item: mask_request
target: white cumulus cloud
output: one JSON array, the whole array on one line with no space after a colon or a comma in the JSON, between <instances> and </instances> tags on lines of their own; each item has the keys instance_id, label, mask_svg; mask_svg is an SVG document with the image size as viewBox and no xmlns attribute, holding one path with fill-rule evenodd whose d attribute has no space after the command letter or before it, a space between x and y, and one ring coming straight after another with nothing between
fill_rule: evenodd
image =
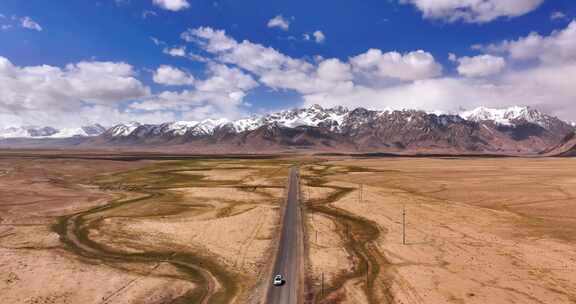
<instances>
[{"instance_id":1,"label":"white cumulus cloud","mask_svg":"<svg viewBox=\"0 0 576 304\"><path fill-rule=\"evenodd\" d=\"M483 77L497 74L501 72L506 66L506 62L504 58L496 56L490 55L478 55L480 56L468 57L462 57L457 59L451 58L459 64L457 68L458 73L466 77Z\"/></svg>"},{"instance_id":2,"label":"white cumulus cloud","mask_svg":"<svg viewBox=\"0 0 576 304\"><path fill-rule=\"evenodd\" d=\"M421 50L411 52L404 54L396 52L390 52L384 53L378 49L371 49L364 53L354 57L350 60L355 69L361 73L365 74L368 78L373 80L380 79L393 78L403 80L415 80L436 77L442 75L442 66L436 62L432 54Z\"/></svg>"},{"instance_id":3,"label":"white cumulus cloud","mask_svg":"<svg viewBox=\"0 0 576 304\"><path fill-rule=\"evenodd\" d=\"M22 124L48 124L56 126L64 124L72 124L80 119L75 113L84 111L86 107L93 107L108 108L115 107L120 102L144 97L150 94L149 88L145 86L135 77L136 73L131 65L119 62L81 62L67 65L63 68L46 65L20 67L13 64L6 57L0 57L0 112L19 118Z\"/></svg>"},{"instance_id":4,"label":"white cumulus cloud","mask_svg":"<svg viewBox=\"0 0 576 304\"><path fill-rule=\"evenodd\" d=\"M352 107L360 105L371 108L414 108L432 111L440 110L446 112L454 111L461 107L470 108L481 106L503 107L514 105L529 105L543 110L567 120L572 120L576 117L574 79L576 79L576 56L574 52L573 30L576 26L575 21L564 29L556 31L546 36L534 34L514 40L497 43L489 47L481 47L477 50L499 51L508 54L506 59L490 54L459 58L453 54L448 57L453 61L459 62L459 73L468 77L442 77L423 79L380 87L367 85L355 85L352 90L345 92L321 92L302 96L307 104L319 103L326 106L345 105ZM535 60L531 65L518 64L528 59ZM374 61L367 58L379 58L374 55L366 58L365 64ZM494 77L487 78L478 76L488 75L494 73ZM508 68L504 69L507 62L511 62Z\"/></svg>"},{"instance_id":5,"label":"white cumulus cloud","mask_svg":"<svg viewBox=\"0 0 576 304\"><path fill-rule=\"evenodd\" d=\"M258 83L249 75L236 68L232 68L223 64L209 63L206 71L207 77L203 79L197 79L189 84L186 89L178 91L165 91L140 101L130 104L130 109L149 112L162 111L182 112L186 119L201 119L215 117L237 118L241 114L244 98L248 91L258 86Z\"/></svg>"},{"instance_id":6,"label":"white cumulus cloud","mask_svg":"<svg viewBox=\"0 0 576 304\"><path fill-rule=\"evenodd\" d=\"M317 30L312 33L304 33L302 36L304 40L309 41L313 38L315 42L319 44L323 43L326 39L326 38L325 34L321 31L319 30Z\"/></svg>"},{"instance_id":7,"label":"white cumulus cloud","mask_svg":"<svg viewBox=\"0 0 576 304\"><path fill-rule=\"evenodd\" d=\"M576 21L573 21L564 29L552 32L549 36L543 36L537 33L533 32L526 37L522 37L516 40L506 41L482 47L485 51L497 53L507 53L512 59L521 60L537 59L544 62L562 62L576 59Z\"/></svg>"},{"instance_id":8,"label":"white cumulus cloud","mask_svg":"<svg viewBox=\"0 0 576 304\"><path fill-rule=\"evenodd\" d=\"M373 49L349 58L326 58L320 57L294 58L270 47L246 40L239 41L227 35L225 31L204 27L190 29L181 35L183 40L195 44L194 53L205 63L206 71L194 77L181 68L164 65L154 71L153 80L157 83L184 87L151 94L150 89L139 81L137 72L128 63L83 61L61 67L46 65L20 67L15 65L6 58L0 56L0 125L13 124L34 124L60 126L66 124L78 125L90 122L110 123L119 121L136 120L144 122L158 122L179 119L200 119L210 117L238 118L249 105L245 100L252 90L260 86L282 91L291 91L299 95L304 104L318 103L326 106L339 105L374 108L410 108L450 112L462 107L528 105L542 109L566 119L576 118L574 80L576 76L576 20L564 28L547 34L533 34L476 48L485 53L469 57L452 54L448 57L457 64L458 75L442 76L443 68L429 51L421 50L403 53ZM186 47L177 47L186 57Z\"/></svg>"},{"instance_id":9,"label":"white cumulus cloud","mask_svg":"<svg viewBox=\"0 0 576 304\"><path fill-rule=\"evenodd\" d=\"M318 30L312 34L314 37L316 43L322 43L326 40L326 36L325 35L322 31Z\"/></svg>"},{"instance_id":10,"label":"white cumulus cloud","mask_svg":"<svg viewBox=\"0 0 576 304\"><path fill-rule=\"evenodd\" d=\"M27 16L20 18L20 25L24 28L38 31L42 31L43 29L40 25L29 17Z\"/></svg>"},{"instance_id":11,"label":"white cumulus cloud","mask_svg":"<svg viewBox=\"0 0 576 304\"><path fill-rule=\"evenodd\" d=\"M498 107L522 104L534 106L565 118L576 116L572 105L576 97L572 82L576 75L576 60L570 51L572 47L569 37L573 24L564 29L546 36L539 36L539 45L554 45L554 50L549 46L543 47L545 51L565 59L561 65L558 61L539 60L537 66L511 65L507 68L507 61L520 60L489 54L467 57L450 56L451 60L458 62L460 76L447 77L442 75L443 68L431 53L421 50L403 53L371 49L346 61L335 58L319 58L313 61L290 57L272 48L245 40L240 42L228 36L224 31L207 28L196 28L188 31L182 36L201 47L213 60L236 66L254 74L260 83L274 89L292 90L300 94L305 104L317 103L328 106L345 105L350 107L387 108L413 108L434 111L438 110L447 112L484 105ZM503 48L501 52L509 52L508 48ZM543 53L532 57L539 59ZM510 43L500 43L496 45L507 45ZM523 37L513 41L523 41Z\"/></svg>"},{"instance_id":12,"label":"white cumulus cloud","mask_svg":"<svg viewBox=\"0 0 576 304\"><path fill-rule=\"evenodd\" d=\"M471 23L484 23L489 22L501 17L517 17L528 13L536 9L545 0L400 0L401 3L408 3L413 5L422 13L425 18L432 19L440 19L450 22L461 21Z\"/></svg>"},{"instance_id":13,"label":"white cumulus cloud","mask_svg":"<svg viewBox=\"0 0 576 304\"><path fill-rule=\"evenodd\" d=\"M462 107L469 109L480 106L497 107L505 107L515 105L529 105L548 112L568 120L576 118L576 111L573 106L576 95L572 80L576 75L576 64L571 64L567 66L556 66L520 71L508 72L498 80L486 80L482 78L460 78L454 77L419 80L412 82L380 88L361 86L357 86L347 92L327 92L304 95L305 104L309 105L316 104L327 106L344 105L352 108L360 106L369 108L380 109L386 108L401 109L409 108L431 111L453 112Z\"/></svg>"},{"instance_id":14,"label":"white cumulus cloud","mask_svg":"<svg viewBox=\"0 0 576 304\"><path fill-rule=\"evenodd\" d=\"M350 69L347 63L342 63L334 59L317 66L305 60L292 58L272 48L251 42L246 40L239 42L227 36L224 31L204 27L189 30L182 35L185 40L195 42L205 50L215 56L217 60L229 64L233 64L258 76L260 82L274 89L286 89L295 90L302 93L308 93L329 90L342 90L350 87L352 83L346 79L334 79L340 77L335 75L328 77L326 69L343 70Z\"/></svg>"},{"instance_id":15,"label":"white cumulus cloud","mask_svg":"<svg viewBox=\"0 0 576 304\"><path fill-rule=\"evenodd\" d=\"M332 81L342 81L351 80L353 77L350 65L342 62L337 59L333 58L329 59L323 61L319 63L317 70L317 74L319 78Z\"/></svg>"},{"instance_id":16,"label":"white cumulus cloud","mask_svg":"<svg viewBox=\"0 0 576 304\"><path fill-rule=\"evenodd\" d=\"M185 9L186 9L191 5L186 1L188 0L153 0L153 4L154 4L166 10L175 11L179 11Z\"/></svg>"},{"instance_id":17,"label":"white cumulus cloud","mask_svg":"<svg viewBox=\"0 0 576 304\"><path fill-rule=\"evenodd\" d=\"M189 85L194 83L194 77L191 75L177 68L167 65L162 65L156 69L153 75L153 81L159 84L170 85Z\"/></svg>"},{"instance_id":18,"label":"white cumulus cloud","mask_svg":"<svg viewBox=\"0 0 576 304\"><path fill-rule=\"evenodd\" d=\"M185 57L186 55L186 47L182 46L183 47L179 47L165 48L163 51L164 53L174 57Z\"/></svg>"},{"instance_id":19,"label":"white cumulus cloud","mask_svg":"<svg viewBox=\"0 0 576 304\"><path fill-rule=\"evenodd\" d=\"M270 28L276 27L286 31L287 30L288 30L290 25L290 21L282 16L283 15L278 15L268 21L267 26Z\"/></svg>"}]
</instances>

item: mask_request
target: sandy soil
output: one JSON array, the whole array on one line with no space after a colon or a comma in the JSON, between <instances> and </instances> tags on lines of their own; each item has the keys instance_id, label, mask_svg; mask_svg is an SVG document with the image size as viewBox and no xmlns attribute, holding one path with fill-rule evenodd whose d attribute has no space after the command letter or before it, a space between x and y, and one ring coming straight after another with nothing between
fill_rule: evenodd
<instances>
[{"instance_id":1,"label":"sandy soil","mask_svg":"<svg viewBox=\"0 0 576 304\"><path fill-rule=\"evenodd\" d=\"M102 172L123 170L136 167L138 165L118 162L92 161L40 160L4 159L0 161L0 167L6 173L0 177L0 223L5 224L13 223L17 224L32 223L48 223L54 215L69 213L80 210L103 203L108 198L114 197L112 193L104 193L93 187L77 184L79 179L86 181L92 176Z\"/></svg>"},{"instance_id":2,"label":"sandy soil","mask_svg":"<svg viewBox=\"0 0 576 304\"><path fill-rule=\"evenodd\" d=\"M335 222L326 216L312 213L308 215L307 222L307 232L309 235L309 272L309 276L313 277L317 285L321 280L321 276L324 275L324 283L328 286L334 283L334 279L340 274L348 272L352 270L353 262L351 255L345 250L341 236L336 232L338 229Z\"/></svg>"},{"instance_id":3,"label":"sandy soil","mask_svg":"<svg viewBox=\"0 0 576 304\"><path fill-rule=\"evenodd\" d=\"M81 262L65 251L55 250L0 249L0 282L2 298L2 303L17 303L36 304L61 303L65 304L86 303L159 303L173 299L194 287L193 283L182 280L155 277L148 274L173 274L174 270L165 265L148 266L147 272L141 274L128 272L103 265L92 265Z\"/></svg>"},{"instance_id":4,"label":"sandy soil","mask_svg":"<svg viewBox=\"0 0 576 304\"><path fill-rule=\"evenodd\" d=\"M305 180L304 184L305 186L301 188L301 194L303 198L305 201L316 200L324 199L335 193L337 191L335 189L327 187L318 187L314 186L310 187L308 186L309 182ZM305 172L305 169L301 171Z\"/></svg>"},{"instance_id":5,"label":"sandy soil","mask_svg":"<svg viewBox=\"0 0 576 304\"><path fill-rule=\"evenodd\" d=\"M215 169L203 171L201 173L204 177L205 180L233 181L241 180L248 177L252 175L258 171L252 170L238 170L237 166L233 169ZM181 173L195 175L199 173L198 171L181 171Z\"/></svg>"},{"instance_id":6,"label":"sandy soil","mask_svg":"<svg viewBox=\"0 0 576 304\"><path fill-rule=\"evenodd\" d=\"M576 163L571 159L376 159L333 163L339 166L351 165L380 170L380 172L358 172L329 176L330 180L338 181L337 185L357 188L358 183L364 183L363 201L359 203L357 190L334 202L334 206L372 221L380 227L381 233L376 245L386 262L382 266L375 289L385 290L390 285L389 302L396 303L576 303L576 242L574 238L576 211L576 178L574 174ZM405 207L407 244L402 245L402 212ZM354 295L350 293L346 298L352 299Z\"/></svg>"}]
</instances>

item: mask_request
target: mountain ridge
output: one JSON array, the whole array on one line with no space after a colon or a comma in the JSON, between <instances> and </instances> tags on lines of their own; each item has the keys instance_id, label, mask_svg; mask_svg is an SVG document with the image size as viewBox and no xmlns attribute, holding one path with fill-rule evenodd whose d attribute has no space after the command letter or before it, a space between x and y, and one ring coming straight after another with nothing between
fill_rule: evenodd
<instances>
[{"instance_id":1,"label":"mountain ridge","mask_svg":"<svg viewBox=\"0 0 576 304\"><path fill-rule=\"evenodd\" d=\"M576 156L576 131L568 134L556 145L545 150L541 152L541 155L549 156L562 157L572 157Z\"/></svg>"},{"instance_id":2,"label":"mountain ridge","mask_svg":"<svg viewBox=\"0 0 576 304\"><path fill-rule=\"evenodd\" d=\"M482 107L456 114L440 114L408 109L402 110L370 110L363 108L348 109L343 107L324 108L318 105L304 107L236 120L218 119L208 119L200 121L179 121L156 124L144 124L137 122L119 124L105 130L99 129L76 144L86 146L138 146L145 147L182 146L192 151L216 149L224 151L229 150L300 150L378 152L437 151L445 152L535 154L560 143L575 128L568 123L529 107L518 106L502 109L494 109ZM46 134L41 133L35 138L47 138Z\"/></svg>"},{"instance_id":3,"label":"mountain ridge","mask_svg":"<svg viewBox=\"0 0 576 304\"><path fill-rule=\"evenodd\" d=\"M514 153L537 153L558 142L574 129L566 122L528 107L514 107L506 109L480 108L465 115L427 113L419 110L386 110L382 111L357 108L351 110L342 107L326 108L316 105L305 108L298 108L235 121L223 120L207 120L196 122L188 122L187 128L179 130L178 135L173 132L181 122L152 125L139 125L128 133L119 133L115 131L128 128L122 124L112 128L93 141L99 144L126 145L189 145L191 149L200 149L204 147L220 147L224 150L229 149L277 149L341 150L369 152L394 151L392 152L431 150L463 152Z\"/></svg>"},{"instance_id":4,"label":"mountain ridge","mask_svg":"<svg viewBox=\"0 0 576 304\"><path fill-rule=\"evenodd\" d=\"M163 126L173 130L173 125L188 124L191 129L196 129L197 133L212 134L215 128L228 125L237 132L252 131L261 126L275 122L287 127L309 126L320 127L327 127L334 131L339 131L346 115L354 112L373 113L378 116L393 112L410 113L424 113L439 116L458 116L463 119L478 122L493 121L496 125L512 126L519 121L531 122L544 126L550 126L550 120L561 121L557 118L543 113L533 108L517 106L501 109L482 107L456 114L440 114L436 111L428 112L413 109L393 110L370 110L360 107L350 110L344 107L323 108L317 104L306 108L298 108L271 113L260 116L254 116L237 120L217 119L208 119L201 121L178 121L159 124L139 124L149 126ZM134 122L127 124L119 124L113 127L125 128ZM129 133L112 133L117 136L129 136ZM571 125L565 122L566 125Z\"/></svg>"}]
</instances>

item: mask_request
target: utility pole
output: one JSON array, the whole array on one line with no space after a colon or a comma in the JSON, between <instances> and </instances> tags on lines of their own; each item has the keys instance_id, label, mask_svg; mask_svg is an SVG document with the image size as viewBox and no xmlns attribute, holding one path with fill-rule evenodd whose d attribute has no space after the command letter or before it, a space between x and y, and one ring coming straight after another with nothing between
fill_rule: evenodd
<instances>
[{"instance_id":1,"label":"utility pole","mask_svg":"<svg viewBox=\"0 0 576 304\"><path fill-rule=\"evenodd\" d=\"M321 296L323 299L324 295L324 274L322 271L321 276Z\"/></svg>"},{"instance_id":2,"label":"utility pole","mask_svg":"<svg viewBox=\"0 0 576 304\"><path fill-rule=\"evenodd\" d=\"M368 290L369 286L369 275L370 269L368 260L366 260L366 287Z\"/></svg>"},{"instance_id":3,"label":"utility pole","mask_svg":"<svg viewBox=\"0 0 576 304\"><path fill-rule=\"evenodd\" d=\"M402 241L403 245L406 245L405 226L406 226L406 211L405 206L403 206L402 219Z\"/></svg>"},{"instance_id":4,"label":"utility pole","mask_svg":"<svg viewBox=\"0 0 576 304\"><path fill-rule=\"evenodd\" d=\"M363 184L360 183L359 186L359 203L362 203L363 199Z\"/></svg>"}]
</instances>

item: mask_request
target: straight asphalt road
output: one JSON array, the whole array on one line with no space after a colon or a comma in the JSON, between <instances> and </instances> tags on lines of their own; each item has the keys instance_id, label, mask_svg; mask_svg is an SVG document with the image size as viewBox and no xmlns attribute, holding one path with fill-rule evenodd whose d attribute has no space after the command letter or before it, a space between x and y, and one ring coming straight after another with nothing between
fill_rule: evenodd
<instances>
[{"instance_id":1,"label":"straight asphalt road","mask_svg":"<svg viewBox=\"0 0 576 304\"><path fill-rule=\"evenodd\" d=\"M299 178L298 169L294 167L290 170L289 182L285 207L283 214L281 233L273 272L270 278L266 301L267 304L293 304L302 303L302 290L303 282L301 282L303 263L303 238L302 217L299 204ZM276 274L281 274L286 281L284 285L277 287L272 285L273 279Z\"/></svg>"}]
</instances>

